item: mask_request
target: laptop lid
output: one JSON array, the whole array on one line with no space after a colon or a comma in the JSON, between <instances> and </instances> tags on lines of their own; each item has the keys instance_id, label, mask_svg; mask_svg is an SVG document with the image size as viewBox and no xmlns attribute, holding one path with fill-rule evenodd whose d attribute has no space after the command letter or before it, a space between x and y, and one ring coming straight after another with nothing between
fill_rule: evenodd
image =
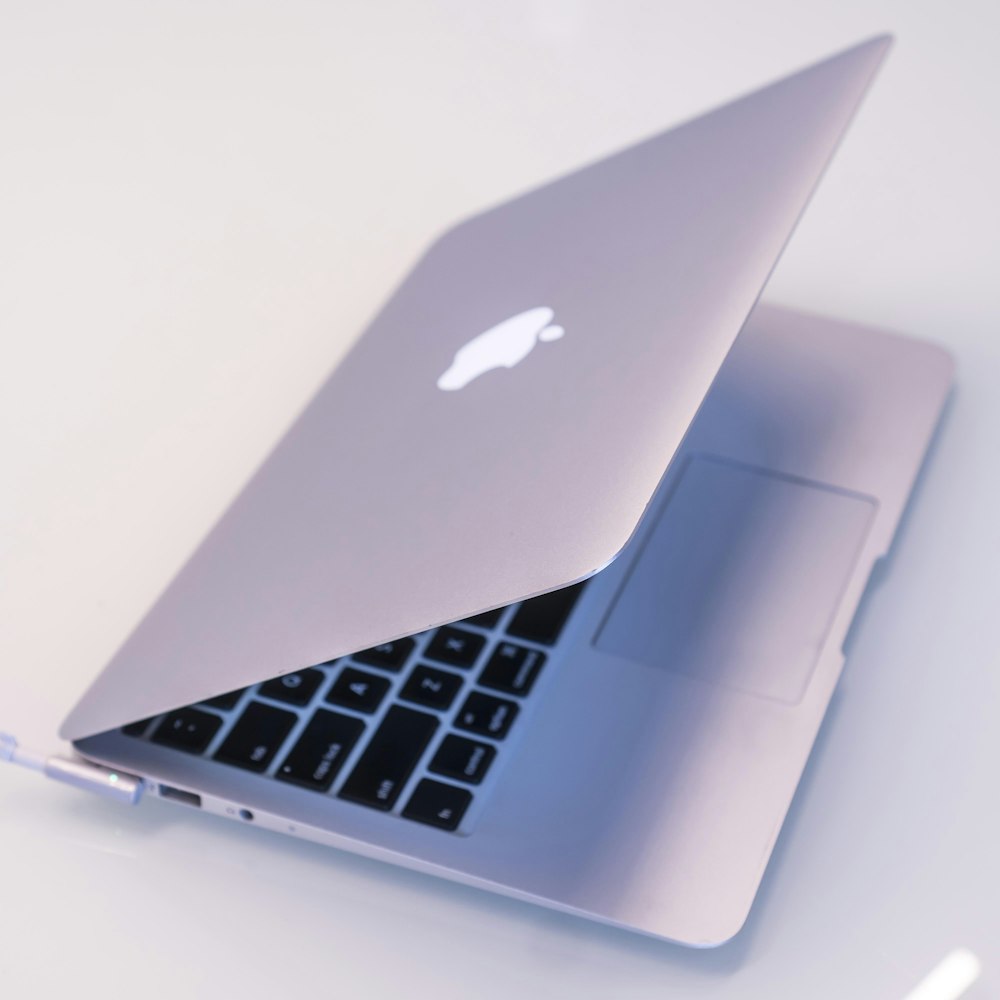
<instances>
[{"instance_id":1,"label":"laptop lid","mask_svg":"<svg viewBox=\"0 0 1000 1000\"><path fill-rule=\"evenodd\" d=\"M721 108L461 223L432 245L67 718L60 735L72 741L321 661L577 582L606 566L628 543L891 42L880 36Z\"/></svg>"}]
</instances>

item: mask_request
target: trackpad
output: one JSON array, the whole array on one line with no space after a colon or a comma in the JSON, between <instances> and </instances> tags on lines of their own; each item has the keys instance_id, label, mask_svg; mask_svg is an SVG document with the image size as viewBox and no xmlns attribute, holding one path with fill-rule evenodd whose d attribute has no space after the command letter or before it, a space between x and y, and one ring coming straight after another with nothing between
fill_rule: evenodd
<instances>
[{"instance_id":1,"label":"trackpad","mask_svg":"<svg viewBox=\"0 0 1000 1000\"><path fill-rule=\"evenodd\" d=\"M718 459L698 456L690 459L613 603L594 643L601 651L789 703L797 703L802 697L877 506L872 499Z\"/></svg>"}]
</instances>

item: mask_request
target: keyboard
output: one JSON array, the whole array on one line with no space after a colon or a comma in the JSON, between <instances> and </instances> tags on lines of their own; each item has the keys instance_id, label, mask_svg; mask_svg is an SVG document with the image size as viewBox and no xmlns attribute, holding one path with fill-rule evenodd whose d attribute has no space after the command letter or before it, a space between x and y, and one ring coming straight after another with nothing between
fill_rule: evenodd
<instances>
[{"instance_id":1,"label":"keyboard","mask_svg":"<svg viewBox=\"0 0 1000 1000\"><path fill-rule=\"evenodd\" d=\"M580 584L288 674L124 727L125 735L257 773L267 778L450 832L468 832L461 827L486 776L496 770L498 757L510 746L524 708L565 627L584 585Z\"/></svg>"}]
</instances>

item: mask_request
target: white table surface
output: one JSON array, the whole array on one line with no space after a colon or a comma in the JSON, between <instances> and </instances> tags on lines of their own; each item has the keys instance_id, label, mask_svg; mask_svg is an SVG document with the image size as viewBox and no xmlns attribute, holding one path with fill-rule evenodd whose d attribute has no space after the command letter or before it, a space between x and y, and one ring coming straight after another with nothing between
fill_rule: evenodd
<instances>
[{"instance_id":1,"label":"white table surface","mask_svg":"<svg viewBox=\"0 0 1000 1000\"><path fill-rule=\"evenodd\" d=\"M385 3L257 2L87 3L5 0L0 18L0 728L51 751L58 722L432 235L457 218L668 125L869 34L895 29L899 43L772 282L769 299L915 333L951 347L958 359L958 387L886 577L861 618L842 683L745 932L717 952L688 951L149 800L132 811L10 768L0 768L0 992L4 997L157 996L904 998L952 948L971 948L983 965L968 998L1000 997L1000 660L996 635L1000 606L1000 210L999 206L1000 6L983 2L627 2Z\"/></svg>"}]
</instances>

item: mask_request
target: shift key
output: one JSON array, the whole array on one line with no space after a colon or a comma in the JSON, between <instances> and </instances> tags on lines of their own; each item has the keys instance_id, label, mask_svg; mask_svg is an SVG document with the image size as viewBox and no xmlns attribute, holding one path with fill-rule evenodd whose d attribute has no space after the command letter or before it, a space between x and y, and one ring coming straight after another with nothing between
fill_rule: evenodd
<instances>
[{"instance_id":1,"label":"shift key","mask_svg":"<svg viewBox=\"0 0 1000 1000\"><path fill-rule=\"evenodd\" d=\"M382 723L338 794L344 799L384 811L392 809L408 779L419 761L438 725L437 719L431 715L394 705L387 713Z\"/></svg>"}]
</instances>

